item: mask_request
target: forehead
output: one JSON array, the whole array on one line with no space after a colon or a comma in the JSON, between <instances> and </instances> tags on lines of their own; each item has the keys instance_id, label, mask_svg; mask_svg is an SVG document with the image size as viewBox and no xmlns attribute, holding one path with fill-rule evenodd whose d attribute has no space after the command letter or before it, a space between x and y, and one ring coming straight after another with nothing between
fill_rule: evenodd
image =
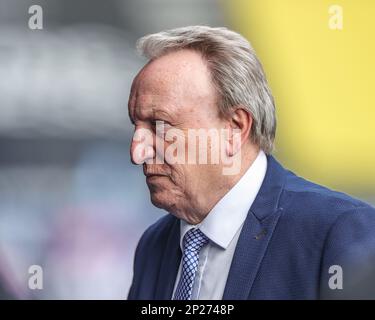
<instances>
[{"instance_id":1,"label":"forehead","mask_svg":"<svg viewBox=\"0 0 375 320\"><path fill-rule=\"evenodd\" d=\"M141 119L153 117L152 118L162 117L165 118L165 116L170 117L177 117L182 108L177 99L172 96L165 95L145 94L140 94L135 97L133 105L128 107L132 110L131 115L132 113L133 118L137 118Z\"/></svg>"},{"instance_id":2,"label":"forehead","mask_svg":"<svg viewBox=\"0 0 375 320\"><path fill-rule=\"evenodd\" d=\"M211 100L215 99L215 91L212 84L209 71L204 61L199 53L189 50L182 50L180 51L171 53L150 62L143 68L134 81L131 95L129 103L129 108L140 109L149 109L155 111L167 109L169 111L176 112L182 108L187 108L195 106L203 102L207 103Z\"/></svg>"}]
</instances>

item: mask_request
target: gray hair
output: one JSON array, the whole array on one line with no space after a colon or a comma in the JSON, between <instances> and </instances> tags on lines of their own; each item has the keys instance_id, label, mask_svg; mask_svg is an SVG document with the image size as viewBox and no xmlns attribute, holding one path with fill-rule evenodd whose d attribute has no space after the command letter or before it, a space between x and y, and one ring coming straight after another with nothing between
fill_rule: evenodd
<instances>
[{"instance_id":1,"label":"gray hair","mask_svg":"<svg viewBox=\"0 0 375 320\"><path fill-rule=\"evenodd\" d=\"M213 83L220 97L219 108L223 115L229 115L235 106L243 106L253 116L253 123L251 131L251 140L269 155L273 150L276 127L276 122L274 100L267 82L262 66L249 42L241 35L226 28L213 28L206 26L187 26L144 36L137 41L137 48L140 54L150 59L155 59L170 52L185 49L192 49L200 52L206 61L210 70Z\"/></svg>"}]
</instances>

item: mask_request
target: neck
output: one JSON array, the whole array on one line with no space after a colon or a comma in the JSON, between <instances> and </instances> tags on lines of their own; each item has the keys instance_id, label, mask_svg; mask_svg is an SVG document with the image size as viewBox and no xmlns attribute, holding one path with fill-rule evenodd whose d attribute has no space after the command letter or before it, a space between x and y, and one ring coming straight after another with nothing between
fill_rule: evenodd
<instances>
[{"instance_id":1,"label":"neck","mask_svg":"<svg viewBox=\"0 0 375 320\"><path fill-rule=\"evenodd\" d=\"M253 163L257 157L259 152L259 148L252 148L245 152L241 156L241 168L238 174L232 175L221 175L220 180L215 183L212 183L210 191L204 194L200 194L199 199L197 199L195 209L190 208L188 214L182 214L180 215L186 218L182 218L190 224L197 224L203 221L212 209L237 183L250 167ZM216 185L215 189L211 188Z\"/></svg>"}]
</instances>

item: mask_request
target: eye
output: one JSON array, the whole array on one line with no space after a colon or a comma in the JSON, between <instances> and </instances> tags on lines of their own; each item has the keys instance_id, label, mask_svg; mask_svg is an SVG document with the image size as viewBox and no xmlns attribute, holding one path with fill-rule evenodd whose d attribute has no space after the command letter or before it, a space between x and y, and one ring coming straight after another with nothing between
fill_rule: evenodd
<instances>
[{"instance_id":1,"label":"eye","mask_svg":"<svg viewBox=\"0 0 375 320\"><path fill-rule=\"evenodd\" d=\"M156 134L157 135L162 138L164 138L166 134L166 133L172 126L168 123L162 120L156 120L153 122L153 126Z\"/></svg>"}]
</instances>

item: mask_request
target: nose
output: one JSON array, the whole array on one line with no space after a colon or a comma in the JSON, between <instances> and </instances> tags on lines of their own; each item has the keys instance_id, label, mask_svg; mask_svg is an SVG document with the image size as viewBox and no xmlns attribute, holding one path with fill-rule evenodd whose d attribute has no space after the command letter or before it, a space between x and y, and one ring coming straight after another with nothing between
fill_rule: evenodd
<instances>
[{"instance_id":1,"label":"nose","mask_svg":"<svg viewBox=\"0 0 375 320\"><path fill-rule=\"evenodd\" d=\"M155 157L155 153L152 133L148 130L143 128L138 128L140 129L136 129L133 135L130 150L130 154L132 163L138 165L147 162L151 161Z\"/></svg>"}]
</instances>

